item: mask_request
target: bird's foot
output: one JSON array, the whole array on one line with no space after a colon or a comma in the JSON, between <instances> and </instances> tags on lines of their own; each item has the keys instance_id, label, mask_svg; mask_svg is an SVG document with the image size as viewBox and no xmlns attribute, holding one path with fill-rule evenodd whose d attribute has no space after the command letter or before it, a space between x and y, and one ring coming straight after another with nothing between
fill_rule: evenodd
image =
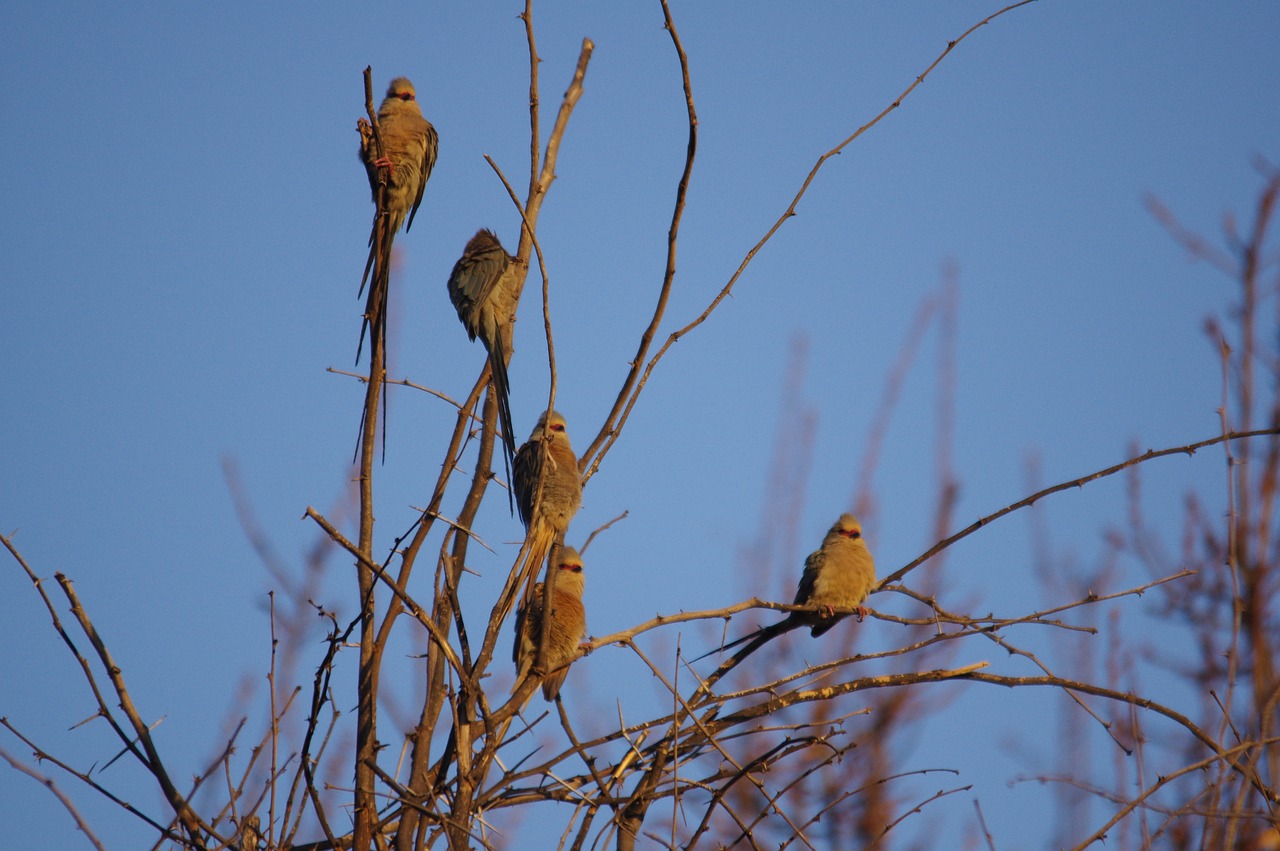
<instances>
[{"instance_id":1,"label":"bird's foot","mask_svg":"<svg viewBox=\"0 0 1280 851\"><path fill-rule=\"evenodd\" d=\"M385 167L394 175L394 162L388 157L384 156L374 161L374 165L377 167Z\"/></svg>"},{"instance_id":2,"label":"bird's foot","mask_svg":"<svg viewBox=\"0 0 1280 851\"><path fill-rule=\"evenodd\" d=\"M858 622L861 623L867 615L868 611L864 606L858 605L855 610L855 615Z\"/></svg>"}]
</instances>

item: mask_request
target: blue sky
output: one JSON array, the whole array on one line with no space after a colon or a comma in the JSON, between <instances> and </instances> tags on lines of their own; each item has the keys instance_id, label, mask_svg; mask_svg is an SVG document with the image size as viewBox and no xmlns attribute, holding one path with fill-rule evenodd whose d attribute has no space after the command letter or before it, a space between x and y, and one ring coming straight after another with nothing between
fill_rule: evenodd
<instances>
[{"instance_id":1,"label":"blue sky","mask_svg":"<svg viewBox=\"0 0 1280 851\"><path fill-rule=\"evenodd\" d=\"M518 221L483 155L491 155L518 188L528 181L527 54L517 4L23 4L0 11L0 64L6 84L1 338L7 416L0 420L0 525L41 576L70 575L172 757L176 776L190 776L218 746L242 681L260 682L268 663L267 574L237 522L222 463L235 462L258 520L293 572L318 538L303 509L336 510L349 485L361 387L325 368L351 370L362 303L355 298L372 208L353 127L362 110L361 70L371 63L378 94L392 75L408 74L441 138L439 160L413 231L400 237L390 371L461 399L483 363L447 302L444 280L470 234L486 225L514 249ZM1027 458L1038 457L1044 484L1083 475L1141 449L1190 443L1218 430L1219 372L1201 325L1234 295L1230 282L1188 259L1145 209L1144 196L1155 194L1191 228L1218 235L1225 211L1245 214L1258 184L1255 157L1277 161L1280 8L1271 3L1041 1L1002 17L961 44L896 111L826 165L799 207L710 320L671 349L586 495L571 538L630 511L587 552L590 631L604 635L664 612L720 606L757 592L789 596L804 556L853 497L871 421L918 304L936 293L950 262L958 288L954 455L961 525L1027 494ZM699 313L788 203L816 158L884 108L961 32L1000 6L959 0L947 3L679 4L673 10L690 62L701 136L663 337ZM586 36L596 48L538 228L550 273L562 410L579 449L589 443L613 400L655 300L686 138L677 64L657 5L568 2L535 9L546 129ZM108 760L119 748L96 726L68 730L93 712L90 698L22 572L0 569L4 615L0 715L79 767ZM880 453L867 536L885 575L932 544L937 328L914 361ZM998 840L1034 847L1042 838L1016 816L1048 800L1005 782L1032 765L1001 748L998 728L972 733L965 721L992 699L1025 720L1042 699L970 691L933 721L909 765L973 766L975 741L1000 753L970 779ZM398 389L391 396L387 463L376 472L383 550L429 499L452 409L427 395ZM951 551L942 580L954 605L1012 613L1047 601L1033 574L1028 519L1016 515ZM1057 554L1087 566L1102 552L1104 529L1124 519L1123 483L1115 479L1043 504ZM1221 454L1163 460L1148 471L1151 517L1177 552L1181 494L1192 489L1223 509ZM816 417L811 468L798 495L767 490L773 445L789 441L802 412L782 400L794 340L807 341L804 385L790 390ZM48 792L2 765L0 787L28 847L84 847ZM524 299L511 374L518 439L525 438L547 393L539 304ZM499 583L522 532L495 498L480 527L501 556L475 553L477 600ZM743 575L738 554L756 543L765 514L797 512L796 542L768 575ZM611 678L639 670L621 649L603 649L575 668L568 681L588 705L611 706ZM141 824L81 794L89 820L112 848L145 841ZM343 615L353 611L350 565L333 557L321 596ZM957 826L971 817L968 799L936 817ZM637 714L656 704L650 688L635 696ZM892 642L893 632L868 630L868 642ZM158 813L150 788L132 797ZM107 777L129 786L123 760Z\"/></svg>"}]
</instances>

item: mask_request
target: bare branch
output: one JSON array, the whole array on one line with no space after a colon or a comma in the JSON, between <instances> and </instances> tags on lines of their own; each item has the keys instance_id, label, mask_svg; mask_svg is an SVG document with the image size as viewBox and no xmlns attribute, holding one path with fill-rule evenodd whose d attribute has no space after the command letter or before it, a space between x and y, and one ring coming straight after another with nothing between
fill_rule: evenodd
<instances>
[{"instance_id":1,"label":"bare branch","mask_svg":"<svg viewBox=\"0 0 1280 851\"><path fill-rule=\"evenodd\" d=\"M1115 465L1110 466L1076 479L1046 488L980 519L969 526L936 544L923 554L883 579L878 586L882 587L899 580L906 574L953 544L994 521L1016 510L1030 506L1045 496L1073 488L1079 488L1093 481L1110 476L1125 469L1154 459L1177 454L1193 455L1200 449L1227 441L1244 440L1257 436L1280 435L1280 427L1242 432L1234 432L1181 446L1158 450L1152 450Z\"/></svg>"},{"instance_id":2,"label":"bare branch","mask_svg":"<svg viewBox=\"0 0 1280 851\"><path fill-rule=\"evenodd\" d=\"M4 759L14 769L32 778L48 789L58 800L71 816L77 827L91 844L100 851L105 851L105 847L91 829L69 797L59 789L54 780L50 777L39 772L18 760L2 748L0 748L0 759Z\"/></svg>"}]
</instances>

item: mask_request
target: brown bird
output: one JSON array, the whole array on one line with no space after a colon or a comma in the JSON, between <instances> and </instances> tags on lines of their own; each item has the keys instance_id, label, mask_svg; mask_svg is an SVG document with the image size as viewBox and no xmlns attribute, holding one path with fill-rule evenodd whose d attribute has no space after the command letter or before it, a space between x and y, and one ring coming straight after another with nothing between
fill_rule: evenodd
<instances>
[{"instance_id":1,"label":"brown bird","mask_svg":"<svg viewBox=\"0 0 1280 851\"><path fill-rule=\"evenodd\" d=\"M556 541L561 541L581 503L581 484L576 457L570 444L564 417L555 411L541 414L530 436L516 453L513 469L513 485L520 518L526 527L525 558L518 573L518 585L523 584L526 589L522 599L528 602L537 573Z\"/></svg>"},{"instance_id":2,"label":"brown bird","mask_svg":"<svg viewBox=\"0 0 1280 851\"><path fill-rule=\"evenodd\" d=\"M864 541L859 521L852 514L844 513L826 533L821 547L807 556L793 604L818 607L817 611L792 612L784 620L757 630L692 660L700 659L747 642L752 642L734 658L744 658L776 635L804 626L811 626L811 636L821 636L847 615L835 613L835 608L854 608L860 621L867 612L861 605L876 584L874 560Z\"/></svg>"},{"instance_id":3,"label":"brown bird","mask_svg":"<svg viewBox=\"0 0 1280 851\"><path fill-rule=\"evenodd\" d=\"M370 237L370 252L361 283L361 294L380 249L384 258L389 258L394 236L404 222L405 231L409 230L423 198L424 190L437 158L438 133L422 115L413 85L407 78L399 77L391 81L377 114L384 155L379 157L370 124L363 118L357 122L361 138L359 154L367 172L374 203L378 203L381 170L385 169L386 189L385 211L387 218L381 230L376 216ZM382 281L376 281L371 291L361 332L361 345L371 317L385 303L387 270L382 270Z\"/></svg>"},{"instance_id":4,"label":"brown bird","mask_svg":"<svg viewBox=\"0 0 1280 851\"><path fill-rule=\"evenodd\" d=\"M454 266L447 284L450 299L471 340L480 338L488 354L494 389L497 396L499 417L507 471L509 478L514 463L516 451L510 406L507 370L513 351L513 326L517 304L515 286L519 267L502 246L493 231L481 229L468 242L461 257Z\"/></svg>"},{"instance_id":5,"label":"brown bird","mask_svg":"<svg viewBox=\"0 0 1280 851\"><path fill-rule=\"evenodd\" d=\"M548 572L548 580L553 583L551 617L543 657L546 672L541 685L544 699L549 702L556 698L567 675L569 665L577 656L579 644L586 635L585 611L582 601L584 586L583 563L578 551L571 547L562 547L555 569ZM524 679L529 676L537 657L537 649L543 630L544 584L537 582L532 596L517 612L513 658L517 668L517 681L512 693L518 691Z\"/></svg>"},{"instance_id":6,"label":"brown bird","mask_svg":"<svg viewBox=\"0 0 1280 851\"><path fill-rule=\"evenodd\" d=\"M811 636L820 637L846 615L835 615L834 608L857 608L859 621L867 614L861 605L876 584L874 560L865 543L859 521L852 514L844 513L825 535L821 548L808 555L793 605L821 606L825 611L812 613L792 612L790 618L812 626Z\"/></svg>"},{"instance_id":7,"label":"brown bird","mask_svg":"<svg viewBox=\"0 0 1280 851\"><path fill-rule=\"evenodd\" d=\"M413 84L404 76L391 81L377 114L385 155L379 158L371 137L362 140L360 156L366 167L375 204L377 200L379 184L379 168L387 168L387 210L391 217L389 232L396 232L404 222L406 231L410 229L422 200L425 187L436 161L438 149L438 135L432 124L423 117Z\"/></svg>"}]
</instances>

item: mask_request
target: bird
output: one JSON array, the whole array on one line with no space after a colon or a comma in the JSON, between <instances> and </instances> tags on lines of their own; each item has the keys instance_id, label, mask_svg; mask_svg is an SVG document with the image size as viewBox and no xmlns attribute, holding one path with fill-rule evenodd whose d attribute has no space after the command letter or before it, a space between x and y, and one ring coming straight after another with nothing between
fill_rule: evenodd
<instances>
[{"instance_id":1,"label":"bird","mask_svg":"<svg viewBox=\"0 0 1280 851\"><path fill-rule=\"evenodd\" d=\"M455 263L447 283L449 297L471 341L480 338L488 355L494 388L498 401L498 410L507 471L509 478L516 455L507 370L513 351L513 326L517 302L517 277L519 267L514 258L506 252L493 232L482 228L469 240L459 260Z\"/></svg>"},{"instance_id":2,"label":"bird","mask_svg":"<svg viewBox=\"0 0 1280 851\"><path fill-rule=\"evenodd\" d=\"M526 589L522 598L526 603L531 595L536 574L557 541L561 541L581 504L581 483L577 460L570 443L565 419L558 411L541 413L527 441L516 452L513 467L513 484L519 516L526 528L524 558L516 574L517 586L523 585Z\"/></svg>"},{"instance_id":3,"label":"bird","mask_svg":"<svg viewBox=\"0 0 1280 851\"><path fill-rule=\"evenodd\" d=\"M547 673L543 676L541 686L544 699L549 702L555 700L567 675L569 664L576 658L579 644L586 636L585 611L582 600L584 585L583 562L579 552L571 547L562 547L554 570L548 570L547 579L552 582L551 615L543 655L543 665ZM533 595L517 612L513 650L513 660L517 669L517 681L511 692L517 692L525 679L529 676L536 661L538 645L542 635L544 604L544 583L536 583Z\"/></svg>"},{"instance_id":4,"label":"bird","mask_svg":"<svg viewBox=\"0 0 1280 851\"><path fill-rule=\"evenodd\" d=\"M391 217L389 232L397 232L403 222L406 233L410 229L423 197L425 186L435 165L438 149L438 133L430 122L423 117L412 82L407 77L397 77L391 81L377 112L379 128L385 154L379 158L371 137L363 138L359 154L368 174L373 198L376 205L380 181L378 168L387 168L387 210Z\"/></svg>"},{"instance_id":5,"label":"bird","mask_svg":"<svg viewBox=\"0 0 1280 851\"><path fill-rule=\"evenodd\" d=\"M862 604L876 584L874 559L863 538L861 524L853 514L843 513L825 534L821 547L808 555L792 605L815 607L810 611L792 611L784 620L756 630L693 660L749 642L749 646L737 655L744 658L775 635L808 625L812 637L820 637L848 615L835 613L836 608L855 609L858 619L862 620L867 613Z\"/></svg>"},{"instance_id":6,"label":"bird","mask_svg":"<svg viewBox=\"0 0 1280 851\"><path fill-rule=\"evenodd\" d=\"M383 155L379 156L370 124L362 118L357 122L361 138L359 154L368 175L373 201L377 206L382 178L379 172L385 169L386 196L384 210L388 219L381 230L376 213L370 239L370 251L360 289L361 294L379 251L388 259L394 236L403 223L406 232L410 229L422 200L425 187L436 162L438 149L438 133L429 121L423 117L412 82L407 77L397 77L391 81L377 113L379 132L383 145ZM361 344L376 307L385 305L386 273L384 269L381 282L376 281L371 290L361 331Z\"/></svg>"},{"instance_id":7,"label":"bird","mask_svg":"<svg viewBox=\"0 0 1280 851\"><path fill-rule=\"evenodd\" d=\"M860 523L852 514L843 513L827 533L820 548L807 557L793 604L821 607L821 612L792 612L789 618L805 624L811 624L812 637L820 637L846 615L835 615L834 608L856 608L860 620L867 614L861 605L875 585L876 579L874 560L864 540Z\"/></svg>"}]
</instances>

